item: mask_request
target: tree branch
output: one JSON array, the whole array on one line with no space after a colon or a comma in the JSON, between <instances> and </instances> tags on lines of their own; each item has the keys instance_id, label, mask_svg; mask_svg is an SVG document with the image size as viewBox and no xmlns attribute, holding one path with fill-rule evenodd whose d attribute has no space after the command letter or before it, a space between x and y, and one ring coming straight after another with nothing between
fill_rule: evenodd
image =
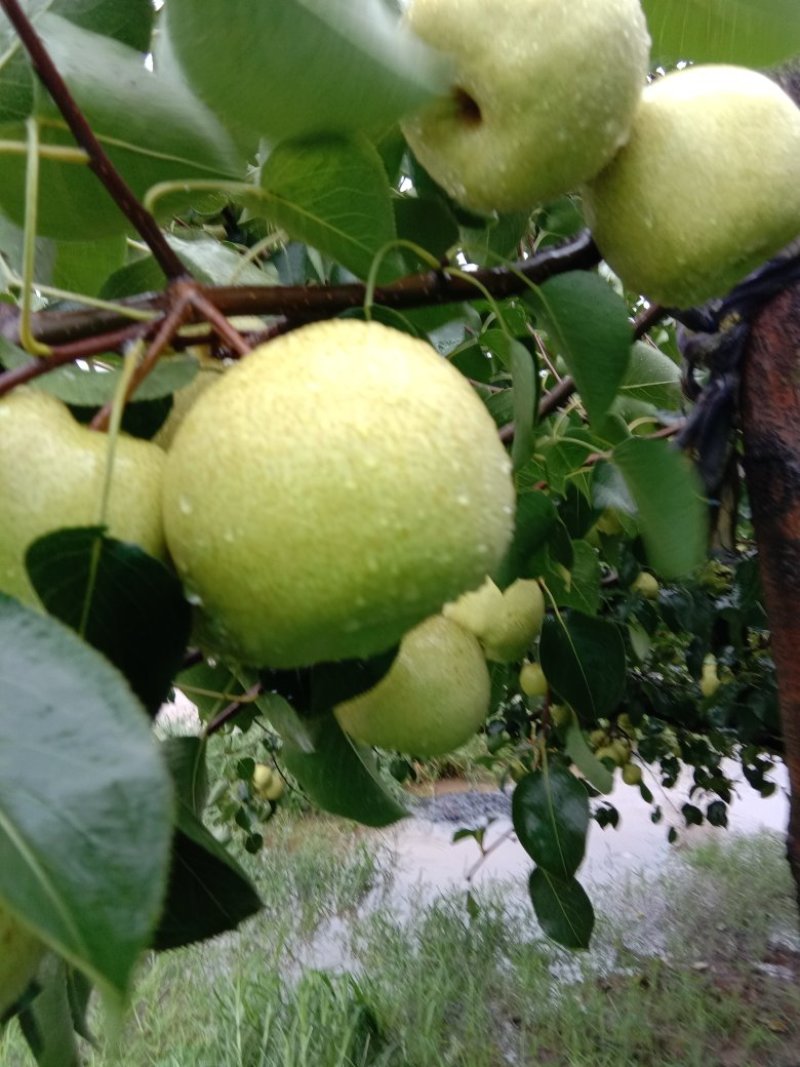
<instances>
[{"instance_id":1,"label":"tree branch","mask_svg":"<svg viewBox=\"0 0 800 1067\"><path fill-rule=\"evenodd\" d=\"M169 245L155 219L142 205L119 173L94 134L38 35L17 0L0 0L0 5L17 32L31 59L35 71L57 106L77 142L88 154L90 168L96 175L126 218L130 221L150 249L166 277L170 280L188 276L188 271Z\"/></svg>"},{"instance_id":2,"label":"tree branch","mask_svg":"<svg viewBox=\"0 0 800 1067\"><path fill-rule=\"evenodd\" d=\"M366 290L362 283L353 283L336 286L276 286L198 287L197 291L225 316L248 315L283 316L296 325L333 316L343 311L363 306ZM573 270L592 269L600 260L600 254L587 230L563 245L546 250L509 268L484 268L471 272L469 276L498 298L524 293L531 284L539 284L558 274ZM441 270L406 276L374 291L374 303L398 310L453 303L475 299L479 289L463 277L451 277ZM81 339L122 328L129 323L123 312L90 309L74 311L42 311L32 316L32 328L38 342L51 345L77 342ZM120 302L122 306L138 310L166 311L169 305L168 293L141 294ZM0 333L15 344L19 342L18 315L0 317Z\"/></svg>"}]
</instances>

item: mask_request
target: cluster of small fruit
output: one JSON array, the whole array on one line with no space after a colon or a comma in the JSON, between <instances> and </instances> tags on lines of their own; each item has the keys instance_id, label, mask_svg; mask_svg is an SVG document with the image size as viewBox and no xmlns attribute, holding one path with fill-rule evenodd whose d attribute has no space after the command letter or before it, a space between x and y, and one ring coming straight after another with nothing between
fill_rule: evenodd
<instances>
[{"instance_id":1,"label":"cluster of small fruit","mask_svg":"<svg viewBox=\"0 0 800 1067\"><path fill-rule=\"evenodd\" d=\"M750 69L725 65L687 66L664 76L660 71L648 81L649 37L639 0L561 0L557 3L516 0L486 6L481 0L412 0L407 18L416 34L454 59L452 98L438 100L404 124L407 140L423 165L455 201L477 212L524 210L580 188L585 214L601 252L628 289L668 306L687 307L720 295L793 239L800 229L800 110L775 82Z\"/></svg>"},{"instance_id":2,"label":"cluster of small fruit","mask_svg":"<svg viewBox=\"0 0 800 1067\"><path fill-rule=\"evenodd\" d=\"M639 785L642 780L642 771L640 765L631 761L634 749L631 737L635 738L636 731L627 716L621 715L617 721L617 729L612 731L610 726L601 726L590 732L588 740L596 758L615 768L620 766L623 780L628 785Z\"/></svg>"}]
</instances>

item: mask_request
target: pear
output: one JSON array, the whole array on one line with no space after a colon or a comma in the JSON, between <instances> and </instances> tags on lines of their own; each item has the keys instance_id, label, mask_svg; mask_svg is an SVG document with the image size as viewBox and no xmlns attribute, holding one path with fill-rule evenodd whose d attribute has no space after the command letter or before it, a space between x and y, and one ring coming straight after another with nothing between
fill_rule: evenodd
<instances>
[{"instance_id":1,"label":"pear","mask_svg":"<svg viewBox=\"0 0 800 1067\"><path fill-rule=\"evenodd\" d=\"M459 203L478 212L523 210L572 190L602 169L626 140L648 69L650 42L640 0L412 0L406 17L410 28L424 41L452 58L455 70L450 95L436 99L403 121L402 129L415 155L436 181Z\"/></svg>"},{"instance_id":2,"label":"pear","mask_svg":"<svg viewBox=\"0 0 800 1067\"><path fill-rule=\"evenodd\" d=\"M766 76L745 68L712 65L685 68L653 81L644 91L628 143L584 191L584 203L588 222L603 256L628 288L666 306L687 307L720 296L800 233L800 110L786 93Z\"/></svg>"},{"instance_id":3,"label":"pear","mask_svg":"<svg viewBox=\"0 0 800 1067\"><path fill-rule=\"evenodd\" d=\"M501 663L514 662L521 660L541 630L545 614L545 602L541 587L535 579L518 579L503 592L501 609L494 617L481 638L487 659Z\"/></svg>"},{"instance_id":4,"label":"pear","mask_svg":"<svg viewBox=\"0 0 800 1067\"><path fill-rule=\"evenodd\" d=\"M33 540L60 527L90 525L100 523L102 497L109 452L109 437L77 423L64 403L47 393L20 387L0 401L0 590L31 605L39 603L24 566L25 551ZM164 452L153 444L121 434L117 439L106 520L112 537L137 544L152 556L163 556L165 549L160 506Z\"/></svg>"},{"instance_id":5,"label":"pear","mask_svg":"<svg viewBox=\"0 0 800 1067\"><path fill-rule=\"evenodd\" d=\"M178 571L205 618L204 642L217 653L250 665L289 668L325 661L367 657L394 646L406 632L466 589L473 588L504 555L512 534L514 497L509 460L489 413L464 377L425 342L379 324L340 319L304 327L255 349L202 395L187 414L168 453L163 494L167 541Z\"/></svg>"},{"instance_id":6,"label":"pear","mask_svg":"<svg viewBox=\"0 0 800 1067\"><path fill-rule=\"evenodd\" d=\"M528 696L537 698L547 696L548 684L540 663L525 661L522 666L519 677L519 684L522 691ZM554 710L551 706L551 716Z\"/></svg>"},{"instance_id":7,"label":"pear","mask_svg":"<svg viewBox=\"0 0 800 1067\"><path fill-rule=\"evenodd\" d=\"M358 742L424 757L442 755L459 747L477 732L489 713L490 679L482 651L476 637L449 619L438 615L427 619L404 637L395 660L387 673L371 690L337 706L334 712L342 728Z\"/></svg>"}]
</instances>

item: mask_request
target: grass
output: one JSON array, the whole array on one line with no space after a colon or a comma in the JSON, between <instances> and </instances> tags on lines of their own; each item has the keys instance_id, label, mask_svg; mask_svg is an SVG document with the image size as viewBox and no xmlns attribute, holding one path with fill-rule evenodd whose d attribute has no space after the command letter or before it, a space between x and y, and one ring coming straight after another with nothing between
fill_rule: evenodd
<instances>
[{"instance_id":1,"label":"grass","mask_svg":"<svg viewBox=\"0 0 800 1067\"><path fill-rule=\"evenodd\" d=\"M511 1064L568 1067L797 1067L800 1009L796 953L775 947L774 933L795 929L791 888L778 839L767 835L704 845L687 852L658 883L637 879L604 903L593 952L578 957L544 943L519 886L494 886L479 893L479 911L469 917L462 892L434 900L393 898L388 865L369 836L334 821L297 817L270 823L267 850L248 861L265 899L265 910L239 932L204 946L151 958L143 964L122 1042L116 1052L106 1044L87 1056L88 1067L448 1067L499 1067ZM30 1067L14 1028L0 1042L2 1067Z\"/></svg>"}]
</instances>

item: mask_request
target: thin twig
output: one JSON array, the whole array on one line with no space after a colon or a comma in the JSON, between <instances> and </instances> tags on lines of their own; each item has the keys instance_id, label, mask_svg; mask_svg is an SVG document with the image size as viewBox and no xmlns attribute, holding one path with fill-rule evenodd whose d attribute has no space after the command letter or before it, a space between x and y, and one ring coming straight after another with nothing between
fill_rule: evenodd
<instances>
[{"instance_id":1,"label":"thin twig","mask_svg":"<svg viewBox=\"0 0 800 1067\"><path fill-rule=\"evenodd\" d=\"M29 382L60 367L79 360L116 351L123 345L146 335L151 325L139 323L124 329L53 349L50 355L36 359L20 366L0 373L0 396L5 395L19 385Z\"/></svg>"},{"instance_id":2,"label":"thin twig","mask_svg":"<svg viewBox=\"0 0 800 1067\"><path fill-rule=\"evenodd\" d=\"M161 322L157 331L141 362L132 375L125 393L124 402L128 401L138 386L151 372L176 333L184 323L192 308L194 292L192 282L183 283L179 281L176 286L186 286L185 291L176 290L175 301L171 309ZM107 430L112 413L113 402L108 402L95 416L90 424L92 429L103 431Z\"/></svg>"},{"instance_id":3,"label":"thin twig","mask_svg":"<svg viewBox=\"0 0 800 1067\"><path fill-rule=\"evenodd\" d=\"M188 271L167 242L154 217L144 208L112 162L93 132L37 33L17 0L0 0L0 5L17 32L32 61L35 71L57 106L77 142L86 152L89 158L88 166L97 176L121 211L141 236L166 276L170 280L188 276Z\"/></svg>"},{"instance_id":4,"label":"thin twig","mask_svg":"<svg viewBox=\"0 0 800 1067\"><path fill-rule=\"evenodd\" d=\"M246 708L250 706L263 690L261 683L256 683L248 689L242 697L226 706L209 724L204 731L204 736L209 737L220 730Z\"/></svg>"}]
</instances>

